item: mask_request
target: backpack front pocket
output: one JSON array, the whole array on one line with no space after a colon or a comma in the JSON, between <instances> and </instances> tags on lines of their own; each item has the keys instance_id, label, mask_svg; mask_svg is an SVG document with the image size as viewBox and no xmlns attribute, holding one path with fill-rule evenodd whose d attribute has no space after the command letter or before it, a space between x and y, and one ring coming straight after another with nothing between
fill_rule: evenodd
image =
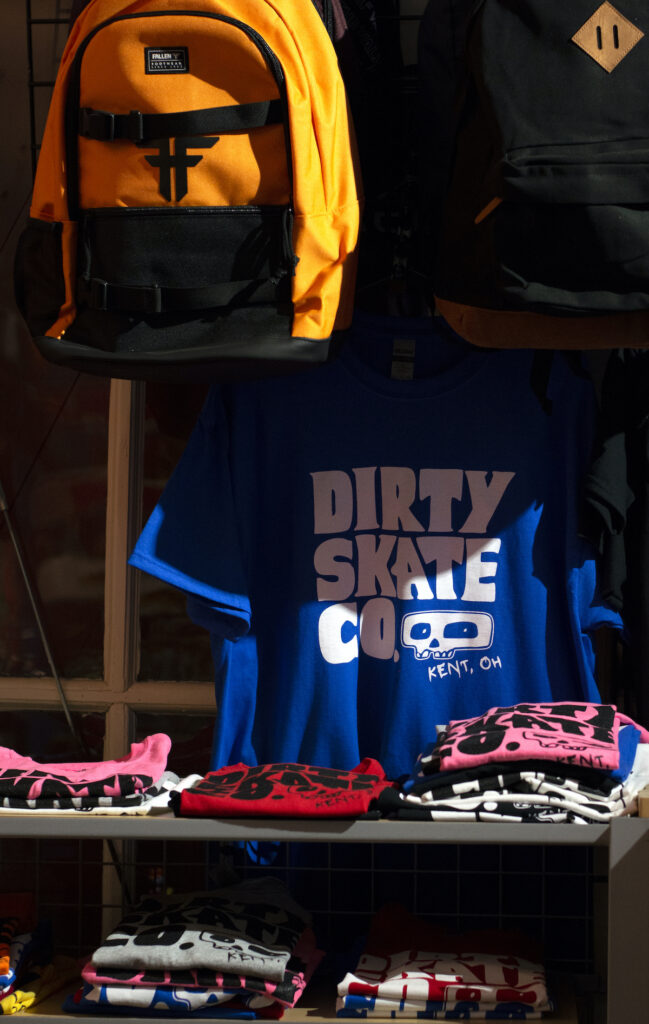
<instances>
[{"instance_id":1,"label":"backpack front pocket","mask_svg":"<svg viewBox=\"0 0 649 1024\"><path fill-rule=\"evenodd\" d=\"M529 204L504 201L498 208L493 221L493 275L498 285L513 300L540 311L552 306L557 311L598 312L649 308L649 208L646 204L629 206L617 205Z\"/></svg>"},{"instance_id":2,"label":"backpack front pocket","mask_svg":"<svg viewBox=\"0 0 649 1024\"><path fill-rule=\"evenodd\" d=\"M626 148L621 142L596 143L586 146L562 145L521 150L509 154L500 169L501 181L495 187L502 200L483 218L477 218L476 229L490 234L493 282L512 302L537 311L596 313L649 308L649 168L647 140L636 140Z\"/></svg>"},{"instance_id":3,"label":"backpack front pocket","mask_svg":"<svg viewBox=\"0 0 649 1024\"><path fill-rule=\"evenodd\" d=\"M90 210L85 213L80 238L78 292L79 307L127 313L133 316L199 310L276 301L278 286L288 280L294 261L290 241L290 212L287 208L265 207L161 208L147 209Z\"/></svg>"}]
</instances>

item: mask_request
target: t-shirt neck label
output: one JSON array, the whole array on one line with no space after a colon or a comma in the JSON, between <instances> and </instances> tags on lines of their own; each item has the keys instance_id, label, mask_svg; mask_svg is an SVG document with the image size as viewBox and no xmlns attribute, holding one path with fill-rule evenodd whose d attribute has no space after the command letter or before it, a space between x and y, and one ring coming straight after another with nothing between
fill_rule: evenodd
<instances>
[{"instance_id":1,"label":"t-shirt neck label","mask_svg":"<svg viewBox=\"0 0 649 1024\"><path fill-rule=\"evenodd\" d=\"M414 376L414 366L416 343L415 339L403 338L395 338L392 345L392 358L390 376L392 380L412 380Z\"/></svg>"}]
</instances>

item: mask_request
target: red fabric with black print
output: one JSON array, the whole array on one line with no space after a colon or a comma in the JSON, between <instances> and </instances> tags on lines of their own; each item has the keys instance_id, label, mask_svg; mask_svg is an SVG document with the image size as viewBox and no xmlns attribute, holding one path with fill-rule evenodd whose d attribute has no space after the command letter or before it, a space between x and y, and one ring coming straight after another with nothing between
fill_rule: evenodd
<instances>
[{"instance_id":1,"label":"red fabric with black print","mask_svg":"<svg viewBox=\"0 0 649 1024\"><path fill-rule=\"evenodd\" d=\"M209 772L199 783L174 795L173 807L177 815L209 817L358 817L372 809L377 798L385 790L396 785L386 778L383 768L376 759L366 758L351 771L289 763L267 764L252 766L240 763Z\"/></svg>"}]
</instances>

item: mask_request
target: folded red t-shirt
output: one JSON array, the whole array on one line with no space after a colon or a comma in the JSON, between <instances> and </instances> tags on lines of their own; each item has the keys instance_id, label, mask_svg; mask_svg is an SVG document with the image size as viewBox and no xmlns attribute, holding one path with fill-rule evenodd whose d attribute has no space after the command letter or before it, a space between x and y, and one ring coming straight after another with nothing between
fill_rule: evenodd
<instances>
[{"instance_id":1,"label":"folded red t-shirt","mask_svg":"<svg viewBox=\"0 0 649 1024\"><path fill-rule=\"evenodd\" d=\"M351 771L292 763L266 764L251 766L241 763L210 772L197 784L173 795L172 806L177 816L226 817L357 817L371 810L380 793L396 784L386 778L382 766L374 759L366 758Z\"/></svg>"}]
</instances>

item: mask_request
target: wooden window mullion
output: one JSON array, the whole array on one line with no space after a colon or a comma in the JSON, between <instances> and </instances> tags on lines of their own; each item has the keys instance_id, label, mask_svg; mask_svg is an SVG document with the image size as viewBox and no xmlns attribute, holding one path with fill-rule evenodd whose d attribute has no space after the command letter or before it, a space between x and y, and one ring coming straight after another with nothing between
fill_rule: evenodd
<instances>
[{"instance_id":1,"label":"wooden window mullion","mask_svg":"<svg viewBox=\"0 0 649 1024\"><path fill-rule=\"evenodd\" d=\"M112 379L110 395L108 441L106 532L104 674L107 691L112 694L125 691L136 677L139 655L139 576L126 562L141 527L141 503L144 420L144 383Z\"/></svg>"}]
</instances>

